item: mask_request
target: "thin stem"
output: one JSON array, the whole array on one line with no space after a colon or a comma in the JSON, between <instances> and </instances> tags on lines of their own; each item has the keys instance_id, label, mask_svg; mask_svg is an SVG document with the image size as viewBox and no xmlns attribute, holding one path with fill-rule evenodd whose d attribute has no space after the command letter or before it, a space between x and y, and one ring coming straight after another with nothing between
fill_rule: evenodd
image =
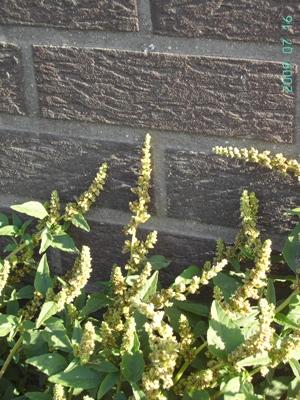
<instances>
[{"instance_id":1,"label":"thin stem","mask_svg":"<svg viewBox=\"0 0 300 400\"><path fill-rule=\"evenodd\" d=\"M116 393L119 393L121 390L122 381L123 377L122 373L120 373L120 377L118 381L116 389Z\"/></svg>"},{"instance_id":2,"label":"thin stem","mask_svg":"<svg viewBox=\"0 0 300 400\"><path fill-rule=\"evenodd\" d=\"M10 351L9 355L6 360L2 367L1 371L0 372L0 381L1 379L6 371L6 370L10 363L13 358L13 357L16 353L21 345L23 340L22 336L20 336L20 337L17 342L16 342L14 346Z\"/></svg>"},{"instance_id":3,"label":"thin stem","mask_svg":"<svg viewBox=\"0 0 300 400\"><path fill-rule=\"evenodd\" d=\"M298 290L294 290L289 297L284 300L283 303L280 304L275 310L275 315L284 309L289 303L292 297L296 294L297 294Z\"/></svg>"},{"instance_id":4,"label":"thin stem","mask_svg":"<svg viewBox=\"0 0 300 400\"><path fill-rule=\"evenodd\" d=\"M186 361L178 372L173 381L174 386L180 379L183 374L190 364L190 361ZM195 353L195 356L203 350L207 345L207 341L202 344L202 345L198 347Z\"/></svg>"},{"instance_id":5,"label":"thin stem","mask_svg":"<svg viewBox=\"0 0 300 400\"><path fill-rule=\"evenodd\" d=\"M69 393L68 400L72 400L73 395L74 391L74 387L73 389L72 387Z\"/></svg>"}]
</instances>

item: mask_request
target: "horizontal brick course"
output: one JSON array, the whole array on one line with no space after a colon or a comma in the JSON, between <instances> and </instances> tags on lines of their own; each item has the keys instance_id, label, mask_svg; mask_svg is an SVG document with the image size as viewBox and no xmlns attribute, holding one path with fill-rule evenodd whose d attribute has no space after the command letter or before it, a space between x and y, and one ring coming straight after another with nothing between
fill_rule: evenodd
<instances>
[{"instance_id":1,"label":"horizontal brick course","mask_svg":"<svg viewBox=\"0 0 300 400\"><path fill-rule=\"evenodd\" d=\"M214 155L210 155L193 152L171 150L166 153L167 175L168 217L197 220L207 224L237 228L240 224L240 214L239 210L240 198L243 190L253 191L260 201L258 225L270 233L282 233L287 231L292 227L291 218L283 215L285 211L299 206L299 190L296 179L289 176L285 177L279 173L254 164L240 164L236 161Z\"/></svg>"},{"instance_id":2,"label":"horizontal brick course","mask_svg":"<svg viewBox=\"0 0 300 400\"><path fill-rule=\"evenodd\" d=\"M222 39L229 39L243 41L255 41L280 43L283 36L290 39L293 38L293 43L300 43L300 6L297 1L288 1L282 2L271 0L206 0L199 2L180 0L175 2L172 0L151 0L151 4L153 27L153 34L171 36L204 37ZM291 15L293 19L292 24L292 28L288 30L283 30L282 25L287 23L282 18Z\"/></svg>"},{"instance_id":3,"label":"horizontal brick course","mask_svg":"<svg viewBox=\"0 0 300 400\"><path fill-rule=\"evenodd\" d=\"M128 202L136 199L130 188L135 186L139 165L140 151L136 146L120 143L105 142L91 139L87 140L76 138L58 137L48 134L35 135L28 132L22 132L2 131L0 146L0 189L3 193L48 200L52 190L57 189L62 202L72 201L88 188L101 164L106 161L109 166L108 176L104 190L97 201L96 205L113 209L128 211Z\"/></svg>"},{"instance_id":4,"label":"horizontal brick course","mask_svg":"<svg viewBox=\"0 0 300 400\"><path fill-rule=\"evenodd\" d=\"M38 46L34 46L34 52L37 82L42 116L59 119L76 119L81 121L102 122L110 124L123 124L133 126L224 136L239 136L272 141L293 142L295 114L294 93L282 93L281 75L282 71L282 63L230 59L149 53L109 50ZM294 78L296 81L296 67L294 67Z\"/></svg>"},{"instance_id":5,"label":"horizontal brick course","mask_svg":"<svg viewBox=\"0 0 300 400\"><path fill-rule=\"evenodd\" d=\"M21 50L19 46L12 44L4 43L0 43L0 111L13 114L25 114L27 110L26 109L23 81L23 72Z\"/></svg>"},{"instance_id":6,"label":"horizontal brick course","mask_svg":"<svg viewBox=\"0 0 300 400\"><path fill-rule=\"evenodd\" d=\"M138 25L136 0L114 0L113 2L109 0L68 0L64 1L56 0L47 1L33 0L2 0L1 4L0 23L3 24L13 25L46 26L63 28L89 29L121 31L138 31Z\"/></svg>"}]
</instances>

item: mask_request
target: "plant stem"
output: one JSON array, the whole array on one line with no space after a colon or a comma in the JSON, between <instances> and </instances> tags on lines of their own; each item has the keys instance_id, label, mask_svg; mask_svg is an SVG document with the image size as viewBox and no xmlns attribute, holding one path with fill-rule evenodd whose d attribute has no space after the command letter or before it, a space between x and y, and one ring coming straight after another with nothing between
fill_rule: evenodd
<instances>
[{"instance_id":1,"label":"plant stem","mask_svg":"<svg viewBox=\"0 0 300 400\"><path fill-rule=\"evenodd\" d=\"M190 361L186 361L176 375L173 381L174 386L180 379L183 374L190 364ZM204 349L207 345L207 341L206 341L200 346L199 346L195 353L195 356Z\"/></svg>"},{"instance_id":2,"label":"plant stem","mask_svg":"<svg viewBox=\"0 0 300 400\"><path fill-rule=\"evenodd\" d=\"M294 290L289 297L284 300L283 303L280 304L275 310L275 315L284 309L289 303L292 297L296 294L297 294L298 290Z\"/></svg>"},{"instance_id":3,"label":"plant stem","mask_svg":"<svg viewBox=\"0 0 300 400\"><path fill-rule=\"evenodd\" d=\"M17 342L16 342L14 346L10 351L9 355L6 360L2 367L1 371L0 372L0 381L3 376L13 357L18 350L21 345L23 340L22 336L20 336L20 337Z\"/></svg>"},{"instance_id":4,"label":"plant stem","mask_svg":"<svg viewBox=\"0 0 300 400\"><path fill-rule=\"evenodd\" d=\"M74 388L71 388L68 398L68 400L72 400L73 395L74 391Z\"/></svg>"}]
</instances>

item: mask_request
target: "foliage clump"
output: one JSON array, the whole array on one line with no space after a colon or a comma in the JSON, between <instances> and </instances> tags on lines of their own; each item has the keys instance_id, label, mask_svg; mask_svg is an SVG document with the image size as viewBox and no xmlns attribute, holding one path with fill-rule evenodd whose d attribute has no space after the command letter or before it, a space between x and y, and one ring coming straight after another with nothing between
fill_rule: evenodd
<instances>
[{"instance_id":1,"label":"foliage clump","mask_svg":"<svg viewBox=\"0 0 300 400\"><path fill-rule=\"evenodd\" d=\"M110 282L99 282L100 290L87 296L84 289L92 273L92 262L89 248L85 246L79 251L68 231L70 224L89 232L89 226L84 216L102 190L108 166L103 164L89 189L73 203L69 203L62 214L57 192L53 191L49 203L30 202L10 207L16 211L38 219L36 230L32 235L26 231L32 220L23 222L18 214L13 214L11 220L4 214L0 214L0 235L11 237L12 242L3 250L9 254L0 261L0 399L69 400L113 399L118 400L192 399L197 400L231 399L250 400L261 399L298 398L300 390L300 322L299 245L300 223L295 227L288 237L280 258L293 272L292 276L280 277L272 276L273 257L271 239L262 240L257 224L258 200L254 193L242 192L240 210L242 223L234 244L228 246L221 238L217 242L215 258L199 267L191 266L181 273L170 287L162 288L159 281L159 271L171 263L163 256L148 256L157 241L157 231L150 232L143 241L140 237L139 226L149 219L148 207L151 176L151 155L150 136L146 135L137 187L132 190L138 198L129 205L132 216L124 231L127 237L122 251L129 254L126 265L112 265ZM269 152L217 147L214 152L279 169L284 173L292 172L299 177L300 168L296 160L288 161L282 155L270 156ZM73 266L64 276L54 276L46 254L51 246L77 256ZM290 295L282 299L275 286L278 279L291 283ZM201 297L201 288L208 285L214 290L211 303ZM298 208L288 212L300 216Z\"/></svg>"}]
</instances>

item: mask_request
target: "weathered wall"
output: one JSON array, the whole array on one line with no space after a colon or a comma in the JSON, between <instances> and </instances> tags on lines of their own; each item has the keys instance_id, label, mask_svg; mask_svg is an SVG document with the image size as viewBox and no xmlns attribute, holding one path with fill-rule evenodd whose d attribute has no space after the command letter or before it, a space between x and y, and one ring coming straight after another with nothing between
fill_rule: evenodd
<instances>
[{"instance_id":1,"label":"weathered wall","mask_svg":"<svg viewBox=\"0 0 300 400\"><path fill-rule=\"evenodd\" d=\"M129 220L128 201L135 199L129 188L135 183L141 146L147 132L151 133L153 145L153 217L145 228L159 230L159 242L156 251L170 258L173 266L164 276L165 283L171 281L176 270L211 259L216 239L220 236L230 242L234 239L239 225L239 198L243 189L254 190L261 201L260 222L262 229L271 232L275 247L279 248L291 223L281 214L287 209L299 205L299 190L294 179L287 179L255 165L244 165L212 154L211 147L224 144L241 147L254 147L283 153L299 160L300 136L299 86L300 34L300 1L254 0L65 0L0 0L0 168L1 208L33 198L46 201L53 189L58 189L62 202L70 201L87 187L101 162L107 161L110 167L106 189L88 216L92 229L89 235L75 232L78 241L91 245L94 262L94 279L107 279L112 264L124 260L121 250L124 237L121 229ZM57 270L68 263L55 253ZM281 80L284 69L288 77L286 90Z\"/></svg>"}]
</instances>

